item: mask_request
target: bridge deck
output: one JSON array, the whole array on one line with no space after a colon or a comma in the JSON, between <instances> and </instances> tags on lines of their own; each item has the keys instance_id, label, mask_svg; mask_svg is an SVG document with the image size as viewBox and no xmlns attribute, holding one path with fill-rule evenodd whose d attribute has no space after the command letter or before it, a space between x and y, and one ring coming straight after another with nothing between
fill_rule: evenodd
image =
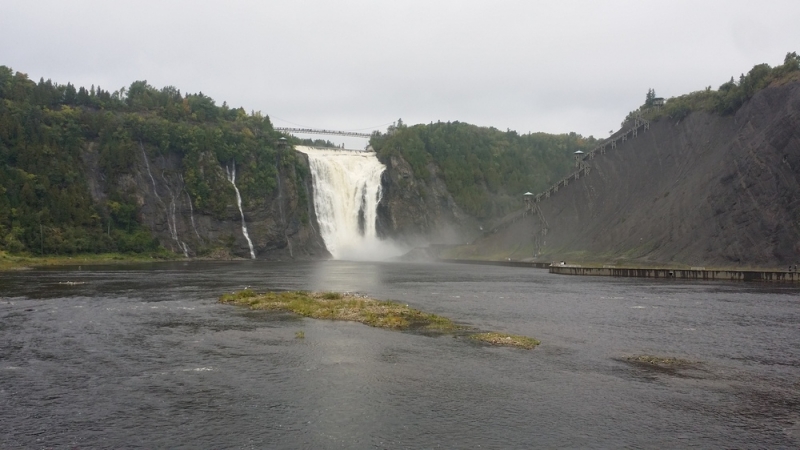
<instances>
[{"instance_id":1,"label":"bridge deck","mask_svg":"<svg viewBox=\"0 0 800 450\"><path fill-rule=\"evenodd\" d=\"M302 134L312 134L333 135L363 138L370 138L372 134L366 133L353 132L347 131L327 130L323 129L301 128L279 127L275 127L274 130L295 134L295 133Z\"/></svg>"}]
</instances>

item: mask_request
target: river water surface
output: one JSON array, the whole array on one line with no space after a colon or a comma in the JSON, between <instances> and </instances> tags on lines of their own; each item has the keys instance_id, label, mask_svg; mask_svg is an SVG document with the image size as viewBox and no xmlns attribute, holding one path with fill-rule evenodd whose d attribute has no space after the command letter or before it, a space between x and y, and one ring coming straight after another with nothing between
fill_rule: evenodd
<instances>
[{"instance_id":1,"label":"river water surface","mask_svg":"<svg viewBox=\"0 0 800 450\"><path fill-rule=\"evenodd\" d=\"M143 266L60 268L0 273L0 448L551 448L555 447L718 448L800 448L800 288L784 285L717 283L560 276L534 269L474 265L328 262L280 263L249 261L230 263L166 263ZM383 299L394 299L473 327L536 337L543 343L533 351L479 345L453 336L435 337L371 328L362 324L302 319L286 313L256 312L215 302L220 294L247 287L257 290L318 290L355 291ZM626 357L643 354L683 358L695 364L677 369L659 369L627 362Z\"/></svg>"}]
</instances>

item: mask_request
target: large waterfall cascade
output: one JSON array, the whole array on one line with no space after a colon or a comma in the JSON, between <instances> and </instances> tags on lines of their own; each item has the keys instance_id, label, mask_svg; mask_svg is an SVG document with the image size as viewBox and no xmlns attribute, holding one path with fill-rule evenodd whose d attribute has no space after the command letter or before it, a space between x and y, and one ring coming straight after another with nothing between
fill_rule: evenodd
<instances>
[{"instance_id":1,"label":"large waterfall cascade","mask_svg":"<svg viewBox=\"0 0 800 450\"><path fill-rule=\"evenodd\" d=\"M381 197L381 175L386 169L373 152L327 149L296 145L295 149L308 155L314 191L313 199L321 235L328 250L335 259L354 260L379 260L401 255L403 250L391 242L379 239L376 232L377 207Z\"/></svg>"}]
</instances>

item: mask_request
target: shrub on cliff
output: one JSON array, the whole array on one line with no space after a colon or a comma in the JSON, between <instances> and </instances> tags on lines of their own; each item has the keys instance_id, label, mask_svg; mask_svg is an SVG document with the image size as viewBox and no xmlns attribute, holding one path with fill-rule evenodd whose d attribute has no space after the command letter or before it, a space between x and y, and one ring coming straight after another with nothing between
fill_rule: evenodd
<instances>
[{"instance_id":1,"label":"shrub on cliff","mask_svg":"<svg viewBox=\"0 0 800 450\"><path fill-rule=\"evenodd\" d=\"M800 72L800 58L795 51L786 54L783 65L771 67L767 64L757 64L746 74L741 74L737 82L733 77L714 91L710 86L703 90L668 99L662 109L647 109L650 105L645 102L646 117L654 120L665 117L677 120L682 119L694 111L706 111L726 115L735 113L743 104L759 91L774 83L783 83L793 79L798 79ZM634 113L630 113L628 118L633 117Z\"/></svg>"}]
</instances>

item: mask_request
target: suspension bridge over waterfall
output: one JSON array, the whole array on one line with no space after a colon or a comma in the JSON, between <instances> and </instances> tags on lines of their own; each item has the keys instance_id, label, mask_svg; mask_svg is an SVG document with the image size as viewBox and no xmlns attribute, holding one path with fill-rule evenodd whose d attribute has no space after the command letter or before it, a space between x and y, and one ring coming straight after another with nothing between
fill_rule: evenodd
<instances>
[{"instance_id":1,"label":"suspension bridge over waterfall","mask_svg":"<svg viewBox=\"0 0 800 450\"><path fill-rule=\"evenodd\" d=\"M309 134L332 135L351 137L363 138L367 139L371 137L371 133L365 133L349 131L343 131L322 129L308 128L275 127L274 130L294 134Z\"/></svg>"}]
</instances>

